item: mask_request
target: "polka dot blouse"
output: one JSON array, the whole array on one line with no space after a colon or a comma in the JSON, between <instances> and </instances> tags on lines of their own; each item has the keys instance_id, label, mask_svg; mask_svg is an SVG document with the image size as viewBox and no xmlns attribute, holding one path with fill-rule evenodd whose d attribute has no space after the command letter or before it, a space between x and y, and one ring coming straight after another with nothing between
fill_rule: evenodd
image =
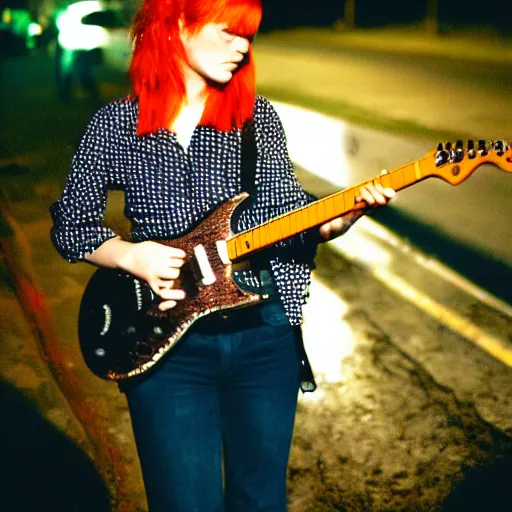
<instances>
[{"instance_id":1,"label":"polka dot blouse","mask_svg":"<svg viewBox=\"0 0 512 512\"><path fill-rule=\"evenodd\" d=\"M50 208L54 224L51 233L52 240L59 253L70 262L83 261L86 253L91 253L106 240L116 237L115 233L103 223L108 189L124 190L125 214L131 222L132 242L166 238L171 239L182 235L214 208L241 191L241 135L239 131L223 132L204 126L196 126L186 151L179 143L174 132L162 129L155 133L142 136L136 136L137 102L128 98L107 105L99 110L90 121L72 162L72 168L62 195ZM304 191L294 174L287 150L285 134L277 113L268 100L257 96L254 114L257 147L256 194L250 208L246 208L234 218L233 231L238 232L258 225L276 216L310 203L313 198ZM302 319L301 307L307 296L318 233L309 233L281 242L270 252L268 266L291 325L301 324ZM236 278L251 290L259 286L259 278L250 270L245 270Z\"/></svg>"}]
</instances>

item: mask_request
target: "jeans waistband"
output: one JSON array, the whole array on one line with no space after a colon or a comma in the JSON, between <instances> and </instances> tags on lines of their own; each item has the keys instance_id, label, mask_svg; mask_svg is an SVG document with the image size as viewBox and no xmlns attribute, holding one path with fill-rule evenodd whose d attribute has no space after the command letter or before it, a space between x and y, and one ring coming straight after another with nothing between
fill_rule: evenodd
<instances>
[{"instance_id":1,"label":"jeans waistband","mask_svg":"<svg viewBox=\"0 0 512 512\"><path fill-rule=\"evenodd\" d=\"M272 303L275 305L275 301L270 301L272 300L240 308L221 310L210 314L200 319L194 324L193 329L197 332L215 334L232 332L244 329L249 329L266 325L261 312Z\"/></svg>"}]
</instances>

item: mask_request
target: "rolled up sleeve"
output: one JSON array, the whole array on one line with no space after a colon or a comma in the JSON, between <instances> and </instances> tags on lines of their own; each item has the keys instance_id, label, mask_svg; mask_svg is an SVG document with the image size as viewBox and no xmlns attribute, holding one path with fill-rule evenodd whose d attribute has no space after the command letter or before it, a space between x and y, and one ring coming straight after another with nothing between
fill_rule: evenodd
<instances>
[{"instance_id":1,"label":"rolled up sleeve","mask_svg":"<svg viewBox=\"0 0 512 512\"><path fill-rule=\"evenodd\" d=\"M107 240L117 236L113 230L103 225L103 219L106 209L107 191L110 185L109 172L111 145L116 143L113 134L113 121L106 108L103 108L93 117L88 125L72 162L71 170L61 197L50 206L50 212L53 222L51 233L52 242L61 256L70 262L84 261L86 254L91 253L98 247Z\"/></svg>"}]
</instances>

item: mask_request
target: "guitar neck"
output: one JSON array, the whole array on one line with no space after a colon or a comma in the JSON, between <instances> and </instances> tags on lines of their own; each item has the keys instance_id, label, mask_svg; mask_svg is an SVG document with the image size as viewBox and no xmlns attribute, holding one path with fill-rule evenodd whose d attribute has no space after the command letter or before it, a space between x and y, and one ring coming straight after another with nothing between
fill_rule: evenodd
<instances>
[{"instance_id":1,"label":"guitar neck","mask_svg":"<svg viewBox=\"0 0 512 512\"><path fill-rule=\"evenodd\" d=\"M233 261L247 256L252 253L273 245L281 241L323 224L335 218L356 210L362 209L364 205L356 204L355 199L359 194L359 188L367 184L375 184L379 183L385 188L391 188L398 191L429 177L428 167L425 156L424 158L395 169L388 173L327 196L308 205L288 213L279 216L263 224L240 233L228 240L227 245L229 258Z\"/></svg>"}]
</instances>

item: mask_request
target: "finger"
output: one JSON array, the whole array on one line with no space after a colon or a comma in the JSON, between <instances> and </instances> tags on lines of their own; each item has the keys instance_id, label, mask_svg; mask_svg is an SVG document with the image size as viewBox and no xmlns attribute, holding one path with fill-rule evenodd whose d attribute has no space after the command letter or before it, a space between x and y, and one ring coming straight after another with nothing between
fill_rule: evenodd
<instances>
[{"instance_id":1,"label":"finger","mask_svg":"<svg viewBox=\"0 0 512 512\"><path fill-rule=\"evenodd\" d=\"M371 191L372 194L374 198L379 205L383 205L387 203L387 198L385 194L384 195L384 190L381 184L376 184L374 188Z\"/></svg>"},{"instance_id":2,"label":"finger","mask_svg":"<svg viewBox=\"0 0 512 512\"><path fill-rule=\"evenodd\" d=\"M328 240L330 237L331 231L331 227L330 223L325 223L327 224L323 224L319 229L320 233L324 239Z\"/></svg>"},{"instance_id":3,"label":"finger","mask_svg":"<svg viewBox=\"0 0 512 512\"><path fill-rule=\"evenodd\" d=\"M159 295L163 290L169 290L173 288L175 280L160 280L159 283L158 287L158 291Z\"/></svg>"},{"instance_id":4,"label":"finger","mask_svg":"<svg viewBox=\"0 0 512 512\"><path fill-rule=\"evenodd\" d=\"M185 259L179 258L180 257L171 256L168 262L169 266L177 268L179 268L184 265ZM186 255L184 252L183 255L184 253L186 257Z\"/></svg>"},{"instance_id":5,"label":"finger","mask_svg":"<svg viewBox=\"0 0 512 512\"><path fill-rule=\"evenodd\" d=\"M379 183L376 184L376 189L384 196L389 199L392 197L394 197L396 193L395 192L392 188L385 188Z\"/></svg>"},{"instance_id":6,"label":"finger","mask_svg":"<svg viewBox=\"0 0 512 512\"><path fill-rule=\"evenodd\" d=\"M331 231L341 231L343 227L344 222L342 218L340 217L337 218L332 220L331 223Z\"/></svg>"},{"instance_id":7,"label":"finger","mask_svg":"<svg viewBox=\"0 0 512 512\"><path fill-rule=\"evenodd\" d=\"M182 260L186 258L186 254L185 251L175 247L166 246L170 257Z\"/></svg>"},{"instance_id":8,"label":"finger","mask_svg":"<svg viewBox=\"0 0 512 512\"><path fill-rule=\"evenodd\" d=\"M172 300L176 301L179 300L183 300L186 296L184 290L171 288L165 288L160 290L159 294L161 298L167 301L168 300Z\"/></svg>"},{"instance_id":9,"label":"finger","mask_svg":"<svg viewBox=\"0 0 512 512\"><path fill-rule=\"evenodd\" d=\"M163 267L159 273L158 271L158 276L161 281L174 280L178 278L180 274L180 270L179 268L167 267Z\"/></svg>"},{"instance_id":10,"label":"finger","mask_svg":"<svg viewBox=\"0 0 512 512\"><path fill-rule=\"evenodd\" d=\"M368 186L362 187L360 189L360 195L363 201L364 200L368 205L372 205L376 202L372 194L368 188L370 186L366 185Z\"/></svg>"},{"instance_id":11,"label":"finger","mask_svg":"<svg viewBox=\"0 0 512 512\"><path fill-rule=\"evenodd\" d=\"M176 306L177 304L177 302L173 300L167 300L169 301L165 301L161 302L158 306L158 309L162 311L166 311Z\"/></svg>"}]
</instances>

